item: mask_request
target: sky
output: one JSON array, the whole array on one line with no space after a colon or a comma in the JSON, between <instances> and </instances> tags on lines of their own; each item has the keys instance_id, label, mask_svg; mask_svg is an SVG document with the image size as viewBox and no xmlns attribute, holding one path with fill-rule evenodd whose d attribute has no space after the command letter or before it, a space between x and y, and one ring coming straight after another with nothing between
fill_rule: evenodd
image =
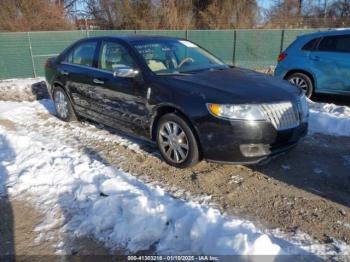
<instances>
[{"instance_id":1,"label":"sky","mask_svg":"<svg viewBox=\"0 0 350 262\"><path fill-rule=\"evenodd\" d=\"M268 9L273 4L273 0L257 0L258 5L264 8Z\"/></svg>"}]
</instances>

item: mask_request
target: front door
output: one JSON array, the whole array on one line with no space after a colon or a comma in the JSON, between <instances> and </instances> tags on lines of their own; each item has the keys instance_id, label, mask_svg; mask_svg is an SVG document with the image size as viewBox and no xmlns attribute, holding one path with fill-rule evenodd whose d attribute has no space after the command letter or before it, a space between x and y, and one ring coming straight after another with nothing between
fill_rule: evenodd
<instances>
[{"instance_id":1,"label":"front door","mask_svg":"<svg viewBox=\"0 0 350 262\"><path fill-rule=\"evenodd\" d=\"M94 86L93 90L94 96L98 101L99 107L99 112L109 121L114 121L109 125L124 129L128 129L135 133L148 134L149 122L150 116L147 107L147 92L148 88L141 73L134 77L117 77L114 73L118 67L129 67L138 70L139 66L129 49L121 43L114 41L102 41L100 48L98 62L98 69L94 72L93 77Z\"/></svg>"}]
</instances>

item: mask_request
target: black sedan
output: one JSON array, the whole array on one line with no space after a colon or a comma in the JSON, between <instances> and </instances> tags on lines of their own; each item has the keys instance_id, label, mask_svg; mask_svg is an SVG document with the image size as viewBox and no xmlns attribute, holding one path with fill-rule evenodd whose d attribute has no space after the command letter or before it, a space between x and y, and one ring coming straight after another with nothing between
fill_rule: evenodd
<instances>
[{"instance_id":1,"label":"black sedan","mask_svg":"<svg viewBox=\"0 0 350 262\"><path fill-rule=\"evenodd\" d=\"M45 66L46 78L49 84L49 91L55 104L58 117L66 122L82 117L156 141L162 156L168 164L181 168L192 166L204 158L210 161L236 163L257 163L269 157L283 152L291 148L307 133L308 123L308 108L306 99L302 90L290 84L256 72L227 65L204 49L189 41L175 38L143 36L109 36L83 39L70 46L57 57L48 59Z\"/></svg>"}]
</instances>

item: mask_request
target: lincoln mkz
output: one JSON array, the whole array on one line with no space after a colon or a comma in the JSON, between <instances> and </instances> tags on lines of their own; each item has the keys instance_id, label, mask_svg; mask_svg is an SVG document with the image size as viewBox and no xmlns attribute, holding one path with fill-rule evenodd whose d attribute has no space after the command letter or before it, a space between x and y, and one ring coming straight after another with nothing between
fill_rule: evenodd
<instances>
[{"instance_id":1,"label":"lincoln mkz","mask_svg":"<svg viewBox=\"0 0 350 262\"><path fill-rule=\"evenodd\" d=\"M257 163L291 149L308 131L308 109L307 100L302 89L285 81L275 79L269 76L249 70L230 66L204 49L187 40L174 38L146 36L109 36L83 39L73 44L56 57L47 60L45 67L49 90L55 105L58 117L65 121L71 121L82 117L156 142L162 156L167 163L179 168L191 167L203 159L216 162L245 164Z\"/></svg>"}]
</instances>

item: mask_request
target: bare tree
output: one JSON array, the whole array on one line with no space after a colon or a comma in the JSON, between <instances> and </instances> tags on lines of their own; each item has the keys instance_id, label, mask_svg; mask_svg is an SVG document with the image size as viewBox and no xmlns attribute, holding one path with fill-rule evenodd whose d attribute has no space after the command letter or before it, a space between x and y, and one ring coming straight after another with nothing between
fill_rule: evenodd
<instances>
[{"instance_id":1,"label":"bare tree","mask_svg":"<svg viewBox=\"0 0 350 262\"><path fill-rule=\"evenodd\" d=\"M152 0L87 0L86 4L88 11L92 18L96 20L97 25L104 29L127 29L144 28L148 26L152 27L151 26L154 21L154 8Z\"/></svg>"},{"instance_id":2,"label":"bare tree","mask_svg":"<svg viewBox=\"0 0 350 262\"><path fill-rule=\"evenodd\" d=\"M247 27L253 26L256 22L258 8L256 0L157 0L86 0L89 12L99 25L103 28L144 29L175 29L196 28L201 29Z\"/></svg>"},{"instance_id":3,"label":"bare tree","mask_svg":"<svg viewBox=\"0 0 350 262\"><path fill-rule=\"evenodd\" d=\"M196 27L199 28L215 29L232 28L250 28L256 23L257 17L258 8L257 4L255 0L204 0L206 1L196 0L194 4L196 19Z\"/></svg>"},{"instance_id":4,"label":"bare tree","mask_svg":"<svg viewBox=\"0 0 350 262\"><path fill-rule=\"evenodd\" d=\"M0 3L0 31L21 31L44 30L59 30L70 29L74 26L66 19L64 9L48 0L2 0Z\"/></svg>"},{"instance_id":5,"label":"bare tree","mask_svg":"<svg viewBox=\"0 0 350 262\"><path fill-rule=\"evenodd\" d=\"M275 3L268 13L268 21L265 27L272 28L306 28L313 27L311 28L330 27L342 27L350 25L350 0L321 0L317 1L311 0L281 0L275 2Z\"/></svg>"},{"instance_id":6,"label":"bare tree","mask_svg":"<svg viewBox=\"0 0 350 262\"><path fill-rule=\"evenodd\" d=\"M192 7L193 6L192 1L186 0L161 0L160 5L157 10L157 14L154 18L155 22L158 16L160 18L158 28L177 29L188 29L193 27L193 19L194 19Z\"/></svg>"}]
</instances>

